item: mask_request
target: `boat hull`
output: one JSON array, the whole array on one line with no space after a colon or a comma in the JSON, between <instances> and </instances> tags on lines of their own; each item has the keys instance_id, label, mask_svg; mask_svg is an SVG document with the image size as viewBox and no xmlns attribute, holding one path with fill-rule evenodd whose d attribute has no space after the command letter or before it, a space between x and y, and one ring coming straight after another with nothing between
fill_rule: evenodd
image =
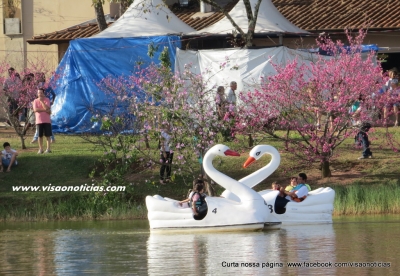
<instances>
[{"instance_id":1,"label":"boat hull","mask_svg":"<svg viewBox=\"0 0 400 276\"><path fill-rule=\"evenodd\" d=\"M309 194L305 200L301 202L288 202L284 211L284 213L280 213L276 207L276 200L279 193L278 191L270 190L265 190L260 192L266 203L271 214L270 219L273 221L277 221L282 222L282 225L312 224L332 223L332 217L334 206L335 191L328 187L326 188L320 188L309 192Z\"/></svg>"},{"instance_id":2,"label":"boat hull","mask_svg":"<svg viewBox=\"0 0 400 276\"><path fill-rule=\"evenodd\" d=\"M264 202L260 196L260 200L239 203L223 198L207 197L206 200L208 207L207 215L201 220L194 220L191 208L184 208L179 205L178 201L156 195L156 196L146 196L146 204L148 211L148 217L151 231L159 230L187 231L251 231L262 230L268 215L266 212L259 212L260 208L265 208Z\"/></svg>"}]
</instances>

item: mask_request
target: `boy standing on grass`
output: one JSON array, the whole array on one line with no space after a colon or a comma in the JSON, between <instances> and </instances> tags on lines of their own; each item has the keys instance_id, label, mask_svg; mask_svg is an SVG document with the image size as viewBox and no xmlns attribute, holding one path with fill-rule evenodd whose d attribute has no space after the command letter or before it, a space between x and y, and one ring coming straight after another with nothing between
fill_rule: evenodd
<instances>
[{"instance_id":1,"label":"boy standing on grass","mask_svg":"<svg viewBox=\"0 0 400 276\"><path fill-rule=\"evenodd\" d=\"M1 165L3 166L0 166L0 172L3 172L3 167L6 168L6 172L10 172L12 166L16 166L17 164L17 158L18 154L16 150L12 149L11 148L10 144L7 142L6 141L3 145L4 149L1 153L2 164Z\"/></svg>"},{"instance_id":2,"label":"boy standing on grass","mask_svg":"<svg viewBox=\"0 0 400 276\"><path fill-rule=\"evenodd\" d=\"M355 140L356 144L363 147L363 149L362 156L358 158L359 160L362 159L372 158L372 153L369 146L370 146L369 137L368 139L368 134L367 134L371 127L371 124L367 122L364 122L361 126L360 130L357 134L355 138Z\"/></svg>"}]
</instances>

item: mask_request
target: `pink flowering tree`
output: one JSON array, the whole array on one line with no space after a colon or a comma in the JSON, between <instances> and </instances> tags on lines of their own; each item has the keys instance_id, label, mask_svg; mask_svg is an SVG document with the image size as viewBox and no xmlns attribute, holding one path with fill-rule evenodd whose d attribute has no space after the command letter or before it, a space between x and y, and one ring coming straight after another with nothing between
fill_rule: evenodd
<instances>
[{"instance_id":1,"label":"pink flowering tree","mask_svg":"<svg viewBox=\"0 0 400 276\"><path fill-rule=\"evenodd\" d=\"M207 81L191 72L190 66L179 76L172 73L168 66L164 65L158 66L154 64L143 68L139 65L135 69L135 73L130 76L110 77L103 79L99 85L108 98L109 106L103 110L91 110L94 115L91 122L101 125L102 135L85 135L81 137L104 147L105 155L110 160L117 160L123 164L135 162L140 162L141 167L147 169L154 169L162 164L159 148L160 134L168 123L171 127L171 148L174 154L172 166L172 179L179 174L184 178L190 175L189 184L200 173L202 160L207 149L215 144L219 132L224 126L224 122L218 118L214 104L215 88L207 88ZM158 181L149 181L158 185Z\"/></svg>"},{"instance_id":2,"label":"pink flowering tree","mask_svg":"<svg viewBox=\"0 0 400 276\"><path fill-rule=\"evenodd\" d=\"M16 134L20 137L22 149L26 149L25 142L25 138L28 128L34 125L34 118L35 114L32 110L31 105L32 101L36 98L37 90L39 86L45 89L49 88L51 74L49 68L46 63L38 60L35 63L29 62L29 67L24 68L21 70L9 70L12 66L6 62L2 62L0 65L0 81L2 84L2 88L0 92L0 103L8 125L9 125L14 129ZM48 79L46 81L46 75Z\"/></svg>"},{"instance_id":3,"label":"pink flowering tree","mask_svg":"<svg viewBox=\"0 0 400 276\"><path fill-rule=\"evenodd\" d=\"M348 34L349 46L345 46L342 41L334 41L326 37L320 37L317 41L319 49L330 53L330 57L314 54L313 62L306 63L297 59L284 66L275 63L276 74L263 79L260 89L239 95L242 102L236 125L236 131L245 134L261 133L261 137L271 136L284 142L285 150L293 154L304 161L313 162L319 161L321 165L323 178L331 175L330 162L335 155L335 149L349 138L354 138L360 128L360 123L369 122L375 125L380 123L377 114L381 107L390 100L385 93L379 93L384 84L385 78L382 74L382 70L375 58L375 53L361 53L361 46L365 33L361 30L355 37Z\"/></svg>"},{"instance_id":4,"label":"pink flowering tree","mask_svg":"<svg viewBox=\"0 0 400 276\"><path fill-rule=\"evenodd\" d=\"M207 149L215 144L218 132L224 127L223 122L217 116L214 103L215 89L208 89L206 83L202 77L191 73L189 65L181 76L173 75L169 68L163 67L151 66L141 71L139 76L133 76L132 79L140 89L145 93L148 100L139 100L131 103L131 109L139 121L141 121L143 126L140 132L147 135L142 137L142 142L145 142L145 138L149 137L156 141L159 139L159 135L165 124L171 125L171 145L174 152L173 171L178 174L185 175L188 173L193 176L199 173L202 160ZM161 162L158 151L154 154L151 149L146 148L137 146L135 150L140 150L143 156L150 158L152 156L158 156L157 160L153 160L155 164Z\"/></svg>"}]
</instances>

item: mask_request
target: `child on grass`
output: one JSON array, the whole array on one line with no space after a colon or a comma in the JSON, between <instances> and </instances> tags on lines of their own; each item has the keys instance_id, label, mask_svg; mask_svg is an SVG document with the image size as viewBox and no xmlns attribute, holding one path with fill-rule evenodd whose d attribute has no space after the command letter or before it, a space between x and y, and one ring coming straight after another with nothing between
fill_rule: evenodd
<instances>
[{"instance_id":1,"label":"child on grass","mask_svg":"<svg viewBox=\"0 0 400 276\"><path fill-rule=\"evenodd\" d=\"M9 143L7 142L6 141L3 145L4 149L1 153L1 159L2 163L0 168L0 172L3 172L3 167L6 168L6 172L10 172L12 167L16 166L18 164L17 161L18 152L16 150L12 149Z\"/></svg>"},{"instance_id":2,"label":"child on grass","mask_svg":"<svg viewBox=\"0 0 400 276\"><path fill-rule=\"evenodd\" d=\"M355 140L356 144L363 147L363 149L362 156L358 158L359 160L362 159L372 158L372 153L369 147L370 145L367 132L370 130L371 126L371 124L367 122L363 122L365 123L362 123L360 130L357 134L355 138Z\"/></svg>"}]
</instances>

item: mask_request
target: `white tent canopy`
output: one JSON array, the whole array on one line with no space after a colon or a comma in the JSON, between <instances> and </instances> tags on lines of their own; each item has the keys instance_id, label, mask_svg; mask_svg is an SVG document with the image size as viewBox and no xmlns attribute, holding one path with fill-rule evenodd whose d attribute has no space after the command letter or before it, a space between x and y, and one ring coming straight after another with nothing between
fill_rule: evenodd
<instances>
[{"instance_id":1,"label":"white tent canopy","mask_svg":"<svg viewBox=\"0 0 400 276\"><path fill-rule=\"evenodd\" d=\"M193 32L195 30L175 16L161 0L135 0L123 15L114 23L108 28L93 37L94 38L112 38L131 37L154 36L172 34L176 34Z\"/></svg>"},{"instance_id":2,"label":"white tent canopy","mask_svg":"<svg viewBox=\"0 0 400 276\"><path fill-rule=\"evenodd\" d=\"M194 51L177 49L175 64L175 71L180 75L185 69L185 65L191 64L191 71L195 74L202 75L208 89L217 91L215 87L220 86L229 87L230 81L236 81L238 86L238 91L247 91L256 89L260 87L261 79L276 74L273 64L278 64L285 65L295 59L299 60L299 64L309 64L316 60L316 56L308 52L293 50L283 46L279 47L258 49L226 49L204 50ZM327 59L332 58L327 56Z\"/></svg>"},{"instance_id":3,"label":"white tent canopy","mask_svg":"<svg viewBox=\"0 0 400 276\"><path fill-rule=\"evenodd\" d=\"M256 24L255 33L289 33L304 34L309 33L294 25L283 16L276 8L270 0L262 0L259 10ZM226 17L210 26L189 34L222 34L231 33L235 29L230 21ZM237 4L229 13L229 14L239 27L246 33L248 29L248 18L243 0L239 0ZM254 13L254 8L258 0L249 0Z\"/></svg>"}]
</instances>

